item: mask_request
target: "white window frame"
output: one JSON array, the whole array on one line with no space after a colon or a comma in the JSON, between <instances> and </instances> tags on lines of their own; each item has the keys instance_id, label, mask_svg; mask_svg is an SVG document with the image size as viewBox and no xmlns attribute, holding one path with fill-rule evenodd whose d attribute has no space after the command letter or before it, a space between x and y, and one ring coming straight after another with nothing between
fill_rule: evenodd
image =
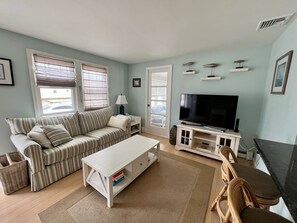
<instances>
[{"instance_id":1,"label":"white window frame","mask_svg":"<svg viewBox=\"0 0 297 223\"><path fill-rule=\"evenodd\" d=\"M82 64L83 64L105 68L107 70L108 86L108 95L110 95L110 83L109 70L107 66L97 64L71 58L65 57L59 55L51 54L31 49L26 49L28 65L32 93L35 115L35 117L48 116L58 115L62 115L66 113L72 113L76 111L84 111L83 99L82 84ZM76 78L76 87L71 88L72 92L73 99L72 97L73 106L74 110L72 111L45 114L43 113L41 97L40 90L36 83L35 79L34 60L32 55L37 54L50 57L71 61L74 63ZM52 88L63 88L61 87L49 87ZM109 102L110 104L110 98L108 98Z\"/></svg>"}]
</instances>

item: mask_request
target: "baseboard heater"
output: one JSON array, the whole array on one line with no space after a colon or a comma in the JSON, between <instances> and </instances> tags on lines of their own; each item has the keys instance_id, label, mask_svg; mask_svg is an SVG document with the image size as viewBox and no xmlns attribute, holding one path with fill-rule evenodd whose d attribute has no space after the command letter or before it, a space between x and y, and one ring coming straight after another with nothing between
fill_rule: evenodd
<instances>
[{"instance_id":1,"label":"baseboard heater","mask_svg":"<svg viewBox=\"0 0 297 223\"><path fill-rule=\"evenodd\" d=\"M245 151L239 150L237 156L238 157L248 160L252 160L254 155L253 151Z\"/></svg>"}]
</instances>

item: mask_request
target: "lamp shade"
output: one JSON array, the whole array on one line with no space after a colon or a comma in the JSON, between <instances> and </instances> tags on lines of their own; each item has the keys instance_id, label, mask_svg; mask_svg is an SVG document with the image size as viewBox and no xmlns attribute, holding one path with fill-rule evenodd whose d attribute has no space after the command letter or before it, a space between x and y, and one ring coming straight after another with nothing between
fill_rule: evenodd
<instances>
[{"instance_id":1,"label":"lamp shade","mask_svg":"<svg viewBox=\"0 0 297 223\"><path fill-rule=\"evenodd\" d=\"M119 95L117 99L115 104L121 105L124 104L128 104L128 103L126 99L125 95L121 95L123 94Z\"/></svg>"}]
</instances>

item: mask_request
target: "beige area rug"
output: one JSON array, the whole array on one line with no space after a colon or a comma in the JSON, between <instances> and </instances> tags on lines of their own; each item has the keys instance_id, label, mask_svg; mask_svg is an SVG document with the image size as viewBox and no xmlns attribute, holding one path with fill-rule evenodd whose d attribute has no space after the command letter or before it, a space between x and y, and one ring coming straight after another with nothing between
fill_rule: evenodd
<instances>
[{"instance_id":1,"label":"beige area rug","mask_svg":"<svg viewBox=\"0 0 297 223\"><path fill-rule=\"evenodd\" d=\"M90 186L80 188L76 191L39 214L40 219L43 223L76 222L124 223L169 222L192 222L203 223L205 218L215 169L209 166L164 152L161 152L161 158L159 163L155 163L119 194L114 199L114 205L111 209L106 206L106 198L96 191Z\"/></svg>"}]
</instances>

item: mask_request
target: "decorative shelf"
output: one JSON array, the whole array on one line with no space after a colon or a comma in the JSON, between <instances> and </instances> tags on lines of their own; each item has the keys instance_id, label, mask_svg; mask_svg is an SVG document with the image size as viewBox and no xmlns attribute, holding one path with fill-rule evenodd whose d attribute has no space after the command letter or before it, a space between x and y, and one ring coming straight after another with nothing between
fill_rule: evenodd
<instances>
[{"instance_id":1,"label":"decorative shelf","mask_svg":"<svg viewBox=\"0 0 297 223\"><path fill-rule=\"evenodd\" d=\"M196 63L194 62L186 62L188 63L184 63L183 66L187 66L189 68L187 70L183 72L184 75L193 74L197 73L196 72L196 71L191 69L190 67L194 64Z\"/></svg>"},{"instance_id":2,"label":"decorative shelf","mask_svg":"<svg viewBox=\"0 0 297 223\"><path fill-rule=\"evenodd\" d=\"M245 72L249 70L249 68L243 66L243 63L247 60L237 60L233 62L238 65L233 69L230 69L230 72Z\"/></svg>"},{"instance_id":3,"label":"decorative shelf","mask_svg":"<svg viewBox=\"0 0 297 223\"><path fill-rule=\"evenodd\" d=\"M217 80L221 79L221 77L214 75L214 70L217 66L221 65L217 63L211 63L203 65L203 67L208 68L212 69L211 70L211 74L206 77L202 77L201 80Z\"/></svg>"},{"instance_id":4,"label":"decorative shelf","mask_svg":"<svg viewBox=\"0 0 297 223\"><path fill-rule=\"evenodd\" d=\"M230 69L230 72L245 72L249 70L249 68L245 67L243 68L238 68Z\"/></svg>"},{"instance_id":5,"label":"decorative shelf","mask_svg":"<svg viewBox=\"0 0 297 223\"><path fill-rule=\"evenodd\" d=\"M186 75L191 75L197 73L194 71L184 71L183 74Z\"/></svg>"},{"instance_id":6,"label":"decorative shelf","mask_svg":"<svg viewBox=\"0 0 297 223\"><path fill-rule=\"evenodd\" d=\"M214 76L216 77L203 77L200 79L204 81L215 80L219 80L223 78L219 76Z\"/></svg>"}]
</instances>

